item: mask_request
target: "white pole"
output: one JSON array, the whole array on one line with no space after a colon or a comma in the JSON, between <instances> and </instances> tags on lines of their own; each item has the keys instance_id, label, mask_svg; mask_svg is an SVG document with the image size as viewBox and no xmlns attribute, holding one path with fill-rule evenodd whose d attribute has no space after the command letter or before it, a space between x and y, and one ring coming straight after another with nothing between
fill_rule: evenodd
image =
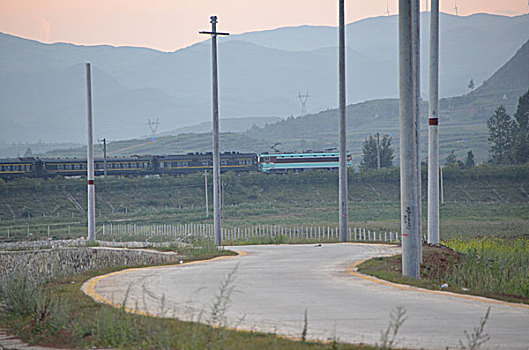
<instances>
[{"instance_id":1,"label":"white pole","mask_svg":"<svg viewBox=\"0 0 529 350\"><path fill-rule=\"evenodd\" d=\"M206 218L209 218L209 209L208 204L209 206L208 199L208 190L207 175L208 177L207 171L204 172L205 184L205 202L206 214Z\"/></svg>"},{"instance_id":2,"label":"white pole","mask_svg":"<svg viewBox=\"0 0 529 350\"><path fill-rule=\"evenodd\" d=\"M213 188L214 210L214 225L215 245L221 245L222 240L220 204L220 162L219 139L219 117L218 94L217 54L217 35L228 35L228 33L218 33L216 29L217 20L216 16L210 16L211 32L200 32L203 34L211 35L212 41L212 94L213 116Z\"/></svg>"},{"instance_id":3,"label":"white pole","mask_svg":"<svg viewBox=\"0 0 529 350\"><path fill-rule=\"evenodd\" d=\"M94 171L93 135L92 103L91 69L90 63L86 63L87 100L87 169L88 191L88 209L87 213L88 217L88 239L90 242L94 242L96 238L95 225L95 194Z\"/></svg>"},{"instance_id":4,"label":"white pole","mask_svg":"<svg viewBox=\"0 0 529 350\"><path fill-rule=\"evenodd\" d=\"M438 244L440 240L439 233L439 145L438 122L439 100L439 22L439 0L431 0L430 27L429 88L429 117L428 172L428 243Z\"/></svg>"},{"instance_id":5,"label":"white pole","mask_svg":"<svg viewBox=\"0 0 529 350\"><path fill-rule=\"evenodd\" d=\"M346 136L346 86L345 71L346 67L345 62L345 21L344 0L339 0L339 85L339 109L340 119L339 146L339 214L340 237L340 241L344 242L347 241L348 214L347 191L347 156L346 149L347 145Z\"/></svg>"},{"instance_id":6,"label":"white pole","mask_svg":"<svg viewBox=\"0 0 529 350\"><path fill-rule=\"evenodd\" d=\"M417 206L418 224L417 228L418 232L417 237L418 241L417 245L418 249L418 256L420 261L422 261L422 205L421 170L421 162L420 145L421 141L420 132L420 119L421 115L420 110L421 93L420 88L420 0L413 0L412 5L412 39L414 83L414 104L416 144L417 172Z\"/></svg>"},{"instance_id":7,"label":"white pole","mask_svg":"<svg viewBox=\"0 0 529 350\"><path fill-rule=\"evenodd\" d=\"M444 204L444 186L443 175L443 171L441 166L439 166L440 172L440 194L441 204Z\"/></svg>"},{"instance_id":8,"label":"white pole","mask_svg":"<svg viewBox=\"0 0 529 350\"><path fill-rule=\"evenodd\" d=\"M417 185L417 170L416 139L414 113L414 90L412 32L412 2L408 0L399 0L399 91L400 97L399 108L400 130L400 173L401 195L401 228L403 237L402 242L402 272L405 277L419 278L418 240Z\"/></svg>"}]
</instances>

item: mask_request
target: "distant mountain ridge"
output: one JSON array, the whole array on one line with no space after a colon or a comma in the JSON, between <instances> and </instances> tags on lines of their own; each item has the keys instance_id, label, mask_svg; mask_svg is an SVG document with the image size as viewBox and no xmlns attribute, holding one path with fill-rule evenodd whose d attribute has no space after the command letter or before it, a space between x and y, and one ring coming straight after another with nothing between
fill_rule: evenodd
<instances>
[{"instance_id":1,"label":"distant mountain ridge","mask_svg":"<svg viewBox=\"0 0 529 350\"><path fill-rule=\"evenodd\" d=\"M163 52L142 48L101 46L80 46L69 44L45 44L0 33L0 139L7 142L40 140L47 141L77 141L85 139L85 119L84 62L91 62L94 70L93 82L96 138L127 139L148 133L147 119L160 119L162 132L211 120L210 53L209 42L202 42L174 52ZM309 112L331 109L337 105L336 27L301 26L241 34L219 40L220 116L224 118L276 116L285 118L299 113L298 91L311 93L307 105ZM458 95L466 92L466 86L471 77L478 85L506 62L529 37L529 16L507 17L481 14L464 17L441 14L441 96ZM347 25L347 100L351 103L397 96L397 16L374 17ZM422 60L423 97L427 86L428 14L422 13Z\"/></svg>"},{"instance_id":2,"label":"distant mountain ridge","mask_svg":"<svg viewBox=\"0 0 529 350\"><path fill-rule=\"evenodd\" d=\"M499 91L509 92L513 90L516 92L525 92L529 87L529 39L505 65L504 65L489 78L474 92L477 95L495 93Z\"/></svg>"}]
</instances>

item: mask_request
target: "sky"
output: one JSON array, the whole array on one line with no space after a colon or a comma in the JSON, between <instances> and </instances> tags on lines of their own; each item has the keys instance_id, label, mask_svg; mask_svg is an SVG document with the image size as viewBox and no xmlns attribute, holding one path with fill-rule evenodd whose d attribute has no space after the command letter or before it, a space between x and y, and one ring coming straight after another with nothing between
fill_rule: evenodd
<instances>
[{"instance_id":1,"label":"sky","mask_svg":"<svg viewBox=\"0 0 529 350\"><path fill-rule=\"evenodd\" d=\"M210 29L209 17L216 14L219 18L218 30L229 32L233 34L270 29L286 26L309 25L322 25L335 26L337 22L337 0L0 0L0 32L11 34L48 43L59 42L66 42L84 45L109 44L116 46L142 46L164 51L173 51L205 39L197 31ZM442 0L440 11L455 14L456 1L459 15L465 16L475 13L489 13L513 16L528 13L528 0ZM385 15L387 5L391 14L397 14L398 0L346 0L346 22L353 22L364 18ZM427 1L422 0L421 9L425 11Z\"/></svg>"}]
</instances>

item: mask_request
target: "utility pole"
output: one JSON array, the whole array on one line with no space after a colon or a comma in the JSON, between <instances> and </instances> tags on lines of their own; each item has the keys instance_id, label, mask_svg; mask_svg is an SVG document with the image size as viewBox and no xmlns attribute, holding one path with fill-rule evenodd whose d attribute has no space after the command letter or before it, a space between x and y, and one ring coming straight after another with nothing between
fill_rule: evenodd
<instances>
[{"instance_id":1,"label":"utility pole","mask_svg":"<svg viewBox=\"0 0 529 350\"><path fill-rule=\"evenodd\" d=\"M414 87L414 111L416 142L417 172L417 205L418 225L417 229L418 249L418 256L420 261L422 261L422 184L421 169L422 171L421 160L420 145L421 141L420 132L420 118L421 114L420 109L421 94L420 85L420 0L412 0L412 35L413 57Z\"/></svg>"},{"instance_id":2,"label":"utility pole","mask_svg":"<svg viewBox=\"0 0 529 350\"><path fill-rule=\"evenodd\" d=\"M377 170L380 170L381 166L381 162L380 147L380 143L379 134L377 131Z\"/></svg>"},{"instance_id":3,"label":"utility pole","mask_svg":"<svg viewBox=\"0 0 529 350\"><path fill-rule=\"evenodd\" d=\"M298 99L300 100L301 106L301 116L303 116L307 114L306 104L308 99L310 96L308 92L305 93L307 94L301 94L301 92L298 92Z\"/></svg>"},{"instance_id":4,"label":"utility pole","mask_svg":"<svg viewBox=\"0 0 529 350\"><path fill-rule=\"evenodd\" d=\"M206 218L209 218L209 214L208 199L208 184L207 179L208 175L207 171L204 171L205 185L205 202L206 214Z\"/></svg>"},{"instance_id":5,"label":"utility pole","mask_svg":"<svg viewBox=\"0 0 529 350\"><path fill-rule=\"evenodd\" d=\"M416 126L414 118L414 81L412 31L412 0L399 0L399 93L400 97L399 104L400 134L400 155L401 219L402 249L402 272L405 277L419 278L418 240L417 185Z\"/></svg>"},{"instance_id":6,"label":"utility pole","mask_svg":"<svg viewBox=\"0 0 529 350\"><path fill-rule=\"evenodd\" d=\"M339 147L339 214L340 240L343 242L347 241L348 223L348 207L347 174L346 129L346 100L345 57L345 19L344 0L339 0L339 81L339 112L340 116Z\"/></svg>"},{"instance_id":7,"label":"utility pole","mask_svg":"<svg viewBox=\"0 0 529 350\"><path fill-rule=\"evenodd\" d=\"M225 33L217 32L216 28L217 20L217 16L210 16L211 32L201 31L200 34L206 34L211 35L212 41L212 85L213 129L213 189L214 211L214 227L215 245L221 245L222 241L222 237L220 215L220 162L219 139L219 128L218 85L217 62L217 35L229 35L229 33Z\"/></svg>"},{"instance_id":8,"label":"utility pole","mask_svg":"<svg viewBox=\"0 0 529 350\"><path fill-rule=\"evenodd\" d=\"M107 151L106 138L103 138L101 141L103 145L103 149L104 165L104 177L106 180L107 174Z\"/></svg>"},{"instance_id":9,"label":"utility pole","mask_svg":"<svg viewBox=\"0 0 529 350\"><path fill-rule=\"evenodd\" d=\"M430 46L429 69L429 107L428 148L428 243L435 244L440 243L439 228L439 174L440 170L439 163L439 145L438 122L439 100L439 7L439 0L431 0L430 27Z\"/></svg>"},{"instance_id":10,"label":"utility pole","mask_svg":"<svg viewBox=\"0 0 529 350\"><path fill-rule=\"evenodd\" d=\"M444 204L444 191L443 176L443 172L442 167L438 167L440 168L440 194L441 204Z\"/></svg>"},{"instance_id":11,"label":"utility pole","mask_svg":"<svg viewBox=\"0 0 529 350\"><path fill-rule=\"evenodd\" d=\"M86 63L86 72L87 94L87 165L88 199L88 206L87 210L88 220L88 238L89 242L94 242L96 238L95 235L95 194L94 171L93 135L92 105L91 67L90 63Z\"/></svg>"}]
</instances>

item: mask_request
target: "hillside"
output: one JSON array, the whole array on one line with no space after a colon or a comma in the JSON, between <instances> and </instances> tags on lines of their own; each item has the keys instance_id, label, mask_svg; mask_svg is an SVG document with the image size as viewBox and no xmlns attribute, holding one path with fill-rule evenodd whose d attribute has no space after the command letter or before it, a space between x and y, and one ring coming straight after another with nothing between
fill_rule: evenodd
<instances>
[{"instance_id":1,"label":"hillside","mask_svg":"<svg viewBox=\"0 0 529 350\"><path fill-rule=\"evenodd\" d=\"M254 127L243 133L222 133L220 144L222 151L260 152L270 151L270 146L279 142L281 151L319 150L338 147L338 109L330 109L325 111L300 117L292 117L261 127ZM479 163L488 160L488 149L486 121L498 105L504 104L510 113L515 111L518 95L510 95L507 100L503 100L503 93L490 96L479 96L469 95L441 100L441 123L440 144L441 162L453 149L459 158L463 158L471 148ZM361 154L361 143L369 134L378 132L393 135L393 145L397 152L394 162L398 163L399 127L398 99L383 99L348 105L347 109L348 121L348 150L352 152L354 165L359 165ZM201 152L211 151L211 132L158 137L154 142L149 139L142 139L111 142L108 147L110 156L118 156L136 154L175 154L200 151ZM422 114L422 158L427 157L427 102L423 102L421 106ZM47 152L45 156L85 156L86 152L85 148L73 148ZM101 155L100 147L95 147L96 154Z\"/></svg>"},{"instance_id":2,"label":"hillside","mask_svg":"<svg viewBox=\"0 0 529 350\"><path fill-rule=\"evenodd\" d=\"M526 91L529 86L529 39L505 65L504 65L489 78L473 93L476 95L488 95L496 93L500 91L502 92L509 93L520 94Z\"/></svg>"},{"instance_id":3,"label":"hillside","mask_svg":"<svg viewBox=\"0 0 529 350\"><path fill-rule=\"evenodd\" d=\"M159 118L161 132L185 127L210 120L210 51L208 42L203 42L172 52L163 52L142 48L99 46L79 46L68 44L45 44L0 33L0 139L5 142L28 141L60 142L77 141L85 137L85 102L83 62L92 62L94 69L95 138L128 139L148 134L147 119ZM274 116L283 117L299 114L298 91L309 91L308 111L312 113L337 106L336 61L336 28L302 26L237 35L219 40L220 114L225 118ZM441 18L441 96L463 94L471 77L478 84L509 59L529 37L529 15L514 17L479 14L466 17L443 14ZM355 103L367 100L397 97L397 16L383 16L355 22L347 25L348 103ZM422 64L423 96L426 90L428 46L426 40L422 40ZM422 38L428 35L428 14L422 13Z\"/></svg>"}]
</instances>

